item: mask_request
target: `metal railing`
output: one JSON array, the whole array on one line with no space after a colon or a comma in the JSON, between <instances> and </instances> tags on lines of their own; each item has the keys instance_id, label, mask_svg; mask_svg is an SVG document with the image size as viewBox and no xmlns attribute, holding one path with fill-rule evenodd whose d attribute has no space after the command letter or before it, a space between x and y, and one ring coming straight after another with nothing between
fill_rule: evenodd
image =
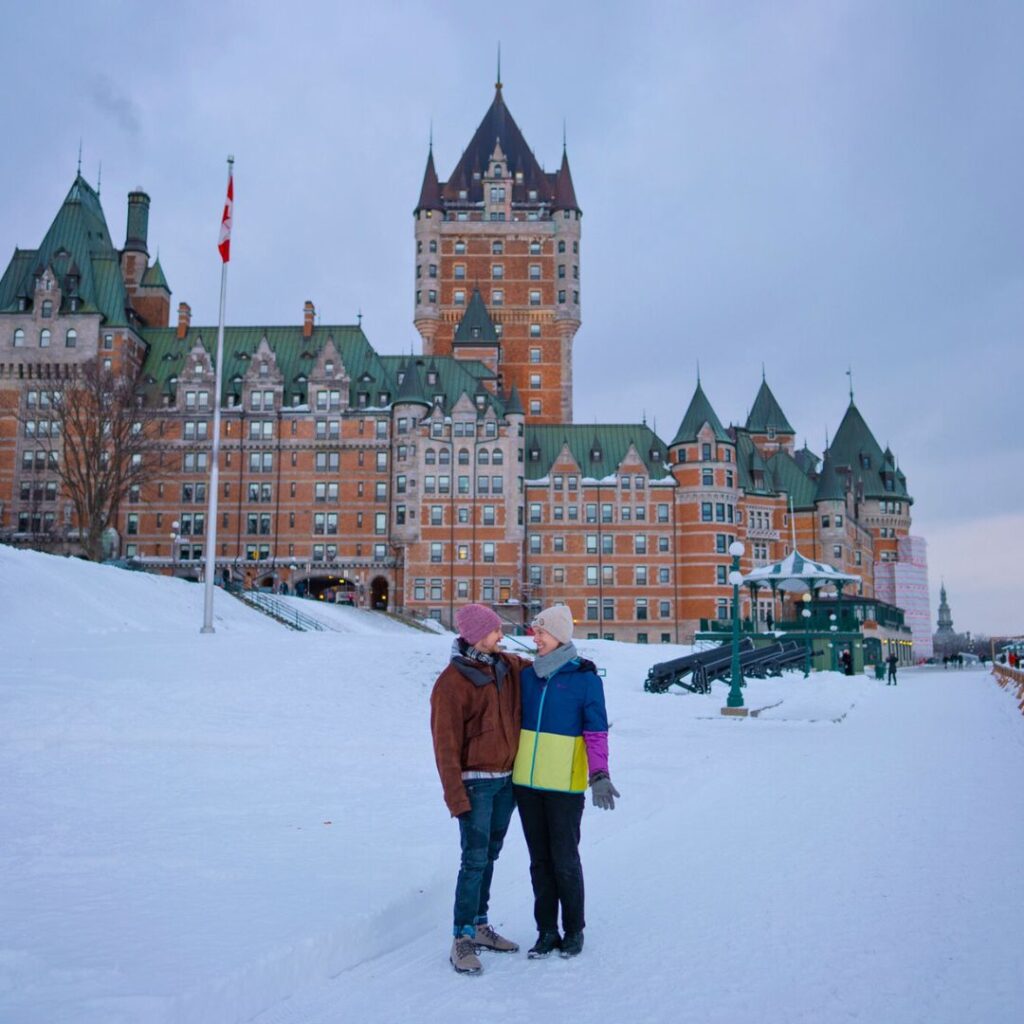
<instances>
[{"instance_id":1,"label":"metal railing","mask_svg":"<svg viewBox=\"0 0 1024 1024\"><path fill-rule=\"evenodd\" d=\"M330 627L310 616L270 593L256 590L241 591L237 596L246 603L262 611L269 616L298 631L330 631Z\"/></svg>"}]
</instances>

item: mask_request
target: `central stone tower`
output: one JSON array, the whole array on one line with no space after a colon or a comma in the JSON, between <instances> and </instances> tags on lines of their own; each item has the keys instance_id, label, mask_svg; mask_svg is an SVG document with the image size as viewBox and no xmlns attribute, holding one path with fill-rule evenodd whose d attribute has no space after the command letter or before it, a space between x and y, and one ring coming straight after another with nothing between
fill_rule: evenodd
<instances>
[{"instance_id":1,"label":"central stone tower","mask_svg":"<svg viewBox=\"0 0 1024 1024\"><path fill-rule=\"evenodd\" d=\"M415 217L416 270L414 323L422 338L424 354L479 360L479 343L471 330L458 328L472 305L482 302L497 334L496 391L507 394L517 387L528 419L535 423L572 423L572 343L580 324L580 210L577 203L564 142L560 168L547 173L538 162L504 102L500 79L491 105L447 181L438 181L431 144Z\"/></svg>"}]
</instances>

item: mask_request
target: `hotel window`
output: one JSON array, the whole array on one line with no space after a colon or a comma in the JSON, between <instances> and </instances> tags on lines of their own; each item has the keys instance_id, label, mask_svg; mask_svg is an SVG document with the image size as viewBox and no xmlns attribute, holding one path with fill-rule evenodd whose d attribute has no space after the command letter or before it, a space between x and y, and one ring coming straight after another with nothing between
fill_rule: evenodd
<instances>
[{"instance_id":1,"label":"hotel window","mask_svg":"<svg viewBox=\"0 0 1024 1024\"><path fill-rule=\"evenodd\" d=\"M443 583L441 579L433 578L432 577L430 585L430 596L431 600L442 600L443 596Z\"/></svg>"},{"instance_id":2,"label":"hotel window","mask_svg":"<svg viewBox=\"0 0 1024 1024\"><path fill-rule=\"evenodd\" d=\"M542 408L542 404L540 400L535 399L531 399L529 403L529 410L531 415L537 415L541 414Z\"/></svg>"},{"instance_id":3,"label":"hotel window","mask_svg":"<svg viewBox=\"0 0 1024 1024\"><path fill-rule=\"evenodd\" d=\"M712 458L712 447L710 443L703 443L701 446L701 457L702 461L710 461Z\"/></svg>"},{"instance_id":4,"label":"hotel window","mask_svg":"<svg viewBox=\"0 0 1024 1024\"><path fill-rule=\"evenodd\" d=\"M529 549L530 553L535 554L541 553L541 536L535 533L530 535L529 540Z\"/></svg>"},{"instance_id":5,"label":"hotel window","mask_svg":"<svg viewBox=\"0 0 1024 1024\"><path fill-rule=\"evenodd\" d=\"M529 507L529 521L532 523L538 523L542 521L541 504L539 503L531 503Z\"/></svg>"},{"instance_id":6,"label":"hotel window","mask_svg":"<svg viewBox=\"0 0 1024 1024\"><path fill-rule=\"evenodd\" d=\"M540 348L531 348L529 351L529 361L534 364L539 364L541 361L541 352Z\"/></svg>"},{"instance_id":7,"label":"hotel window","mask_svg":"<svg viewBox=\"0 0 1024 1024\"><path fill-rule=\"evenodd\" d=\"M453 305L465 305L465 291L461 290L455 290L453 294Z\"/></svg>"},{"instance_id":8,"label":"hotel window","mask_svg":"<svg viewBox=\"0 0 1024 1024\"><path fill-rule=\"evenodd\" d=\"M713 519L713 505L709 502L703 502L701 505L701 520L705 522L711 522Z\"/></svg>"},{"instance_id":9,"label":"hotel window","mask_svg":"<svg viewBox=\"0 0 1024 1024\"><path fill-rule=\"evenodd\" d=\"M644 535L636 535L634 538L634 554L647 554L647 537Z\"/></svg>"},{"instance_id":10,"label":"hotel window","mask_svg":"<svg viewBox=\"0 0 1024 1024\"><path fill-rule=\"evenodd\" d=\"M537 264L529 264L529 279L534 280L541 280L541 267Z\"/></svg>"},{"instance_id":11,"label":"hotel window","mask_svg":"<svg viewBox=\"0 0 1024 1024\"><path fill-rule=\"evenodd\" d=\"M565 265L559 264L557 274L559 279L564 279L566 276L566 269Z\"/></svg>"},{"instance_id":12,"label":"hotel window","mask_svg":"<svg viewBox=\"0 0 1024 1024\"><path fill-rule=\"evenodd\" d=\"M829 515L821 515L821 524L822 528L830 528L830 519Z\"/></svg>"},{"instance_id":13,"label":"hotel window","mask_svg":"<svg viewBox=\"0 0 1024 1024\"><path fill-rule=\"evenodd\" d=\"M23 329L19 328L14 331L13 340L13 347L24 347L25 343L25 333Z\"/></svg>"},{"instance_id":14,"label":"hotel window","mask_svg":"<svg viewBox=\"0 0 1024 1024\"><path fill-rule=\"evenodd\" d=\"M66 348L75 348L77 345L77 331L74 329L68 329L66 333Z\"/></svg>"},{"instance_id":15,"label":"hotel window","mask_svg":"<svg viewBox=\"0 0 1024 1024\"><path fill-rule=\"evenodd\" d=\"M666 567L660 567L658 571L658 582L661 584L666 584L670 582L670 570Z\"/></svg>"},{"instance_id":16,"label":"hotel window","mask_svg":"<svg viewBox=\"0 0 1024 1024\"><path fill-rule=\"evenodd\" d=\"M485 563L493 563L495 560L495 542L483 542L482 549L482 558Z\"/></svg>"},{"instance_id":17,"label":"hotel window","mask_svg":"<svg viewBox=\"0 0 1024 1024\"><path fill-rule=\"evenodd\" d=\"M725 522L725 507L724 503L715 503L715 518L717 522Z\"/></svg>"},{"instance_id":18,"label":"hotel window","mask_svg":"<svg viewBox=\"0 0 1024 1024\"><path fill-rule=\"evenodd\" d=\"M443 545L439 542L432 542L430 546L430 561L433 563L440 563L443 559Z\"/></svg>"},{"instance_id":19,"label":"hotel window","mask_svg":"<svg viewBox=\"0 0 1024 1024\"><path fill-rule=\"evenodd\" d=\"M646 598L637 598L635 604L635 616L637 620L648 620L648 603Z\"/></svg>"},{"instance_id":20,"label":"hotel window","mask_svg":"<svg viewBox=\"0 0 1024 1024\"><path fill-rule=\"evenodd\" d=\"M558 303L563 304L566 302L566 290L558 290Z\"/></svg>"},{"instance_id":21,"label":"hotel window","mask_svg":"<svg viewBox=\"0 0 1024 1024\"><path fill-rule=\"evenodd\" d=\"M646 566L635 566L635 585L647 585L648 581L648 572Z\"/></svg>"},{"instance_id":22,"label":"hotel window","mask_svg":"<svg viewBox=\"0 0 1024 1024\"><path fill-rule=\"evenodd\" d=\"M719 585L726 585L728 581L728 567L723 565L719 565L715 567L716 569L716 583Z\"/></svg>"},{"instance_id":23,"label":"hotel window","mask_svg":"<svg viewBox=\"0 0 1024 1024\"><path fill-rule=\"evenodd\" d=\"M461 239L457 239L454 244L454 254L459 255L465 254L466 250L466 245L465 241Z\"/></svg>"},{"instance_id":24,"label":"hotel window","mask_svg":"<svg viewBox=\"0 0 1024 1024\"><path fill-rule=\"evenodd\" d=\"M491 267L491 275L492 279L503 279L504 275L504 268L502 264L493 264Z\"/></svg>"},{"instance_id":25,"label":"hotel window","mask_svg":"<svg viewBox=\"0 0 1024 1024\"><path fill-rule=\"evenodd\" d=\"M541 382L541 376L538 372L534 374L530 374L529 381L529 385L531 389L540 389L542 385Z\"/></svg>"},{"instance_id":26,"label":"hotel window","mask_svg":"<svg viewBox=\"0 0 1024 1024\"><path fill-rule=\"evenodd\" d=\"M40 331L39 342L39 347L49 347L51 340L51 331L48 329L44 329Z\"/></svg>"},{"instance_id":27,"label":"hotel window","mask_svg":"<svg viewBox=\"0 0 1024 1024\"><path fill-rule=\"evenodd\" d=\"M709 469L704 469L702 472L702 486L709 487L714 485L713 474L713 470Z\"/></svg>"},{"instance_id":28,"label":"hotel window","mask_svg":"<svg viewBox=\"0 0 1024 1024\"><path fill-rule=\"evenodd\" d=\"M596 586L598 582L598 567L594 565L586 566L586 585Z\"/></svg>"},{"instance_id":29,"label":"hotel window","mask_svg":"<svg viewBox=\"0 0 1024 1024\"><path fill-rule=\"evenodd\" d=\"M605 533L601 537L601 549L603 554L610 555L614 554L614 541L615 539L613 535Z\"/></svg>"},{"instance_id":30,"label":"hotel window","mask_svg":"<svg viewBox=\"0 0 1024 1024\"><path fill-rule=\"evenodd\" d=\"M669 601L661 601L659 604L659 614L661 618L671 618L671 606Z\"/></svg>"},{"instance_id":31,"label":"hotel window","mask_svg":"<svg viewBox=\"0 0 1024 1024\"><path fill-rule=\"evenodd\" d=\"M843 555L843 550L842 545L833 545L833 558L841 559Z\"/></svg>"},{"instance_id":32,"label":"hotel window","mask_svg":"<svg viewBox=\"0 0 1024 1024\"><path fill-rule=\"evenodd\" d=\"M529 305L533 306L537 306L541 305L541 291L530 291L529 296Z\"/></svg>"},{"instance_id":33,"label":"hotel window","mask_svg":"<svg viewBox=\"0 0 1024 1024\"><path fill-rule=\"evenodd\" d=\"M834 517L834 526L837 528L842 527L843 523L843 516L840 514L836 514Z\"/></svg>"},{"instance_id":34,"label":"hotel window","mask_svg":"<svg viewBox=\"0 0 1024 1024\"><path fill-rule=\"evenodd\" d=\"M529 249L530 255L541 255L541 243L535 240L530 242Z\"/></svg>"},{"instance_id":35,"label":"hotel window","mask_svg":"<svg viewBox=\"0 0 1024 1024\"><path fill-rule=\"evenodd\" d=\"M495 306L499 306L503 305L504 299L504 294L503 290L496 290L491 291L491 304Z\"/></svg>"},{"instance_id":36,"label":"hotel window","mask_svg":"<svg viewBox=\"0 0 1024 1024\"><path fill-rule=\"evenodd\" d=\"M414 600L421 601L426 600L426 578L416 578L414 581Z\"/></svg>"},{"instance_id":37,"label":"hotel window","mask_svg":"<svg viewBox=\"0 0 1024 1024\"><path fill-rule=\"evenodd\" d=\"M492 255L504 255L504 246L502 240L496 240L492 242Z\"/></svg>"}]
</instances>

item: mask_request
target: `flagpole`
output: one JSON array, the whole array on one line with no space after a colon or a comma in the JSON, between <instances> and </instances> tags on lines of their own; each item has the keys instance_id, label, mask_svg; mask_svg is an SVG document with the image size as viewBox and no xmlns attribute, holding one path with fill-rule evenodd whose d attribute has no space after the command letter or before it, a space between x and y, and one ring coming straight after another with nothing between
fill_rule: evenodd
<instances>
[{"instance_id":1,"label":"flagpole","mask_svg":"<svg viewBox=\"0 0 1024 1024\"><path fill-rule=\"evenodd\" d=\"M228 259L222 256L222 265L215 370L214 412L213 435L208 493L207 532L204 585L204 618L201 634L211 634L215 632L213 624L213 606L215 575L219 477L219 458L221 423L221 400L224 332ZM226 216L233 217L233 155L227 158L228 168L228 188L230 212L226 206Z\"/></svg>"}]
</instances>

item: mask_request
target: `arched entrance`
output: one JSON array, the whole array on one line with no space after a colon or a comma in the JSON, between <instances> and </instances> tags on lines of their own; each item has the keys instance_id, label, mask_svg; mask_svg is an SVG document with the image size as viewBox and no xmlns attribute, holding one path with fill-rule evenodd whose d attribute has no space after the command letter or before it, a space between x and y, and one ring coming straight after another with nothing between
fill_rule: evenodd
<instances>
[{"instance_id":1,"label":"arched entrance","mask_svg":"<svg viewBox=\"0 0 1024 1024\"><path fill-rule=\"evenodd\" d=\"M378 575L372 580L370 590L370 607L375 610L387 611L389 606L389 587L387 579Z\"/></svg>"},{"instance_id":2,"label":"arched entrance","mask_svg":"<svg viewBox=\"0 0 1024 1024\"><path fill-rule=\"evenodd\" d=\"M334 603L351 605L355 603L356 582L340 575L313 575L304 581L306 588L305 596L315 599Z\"/></svg>"}]
</instances>

